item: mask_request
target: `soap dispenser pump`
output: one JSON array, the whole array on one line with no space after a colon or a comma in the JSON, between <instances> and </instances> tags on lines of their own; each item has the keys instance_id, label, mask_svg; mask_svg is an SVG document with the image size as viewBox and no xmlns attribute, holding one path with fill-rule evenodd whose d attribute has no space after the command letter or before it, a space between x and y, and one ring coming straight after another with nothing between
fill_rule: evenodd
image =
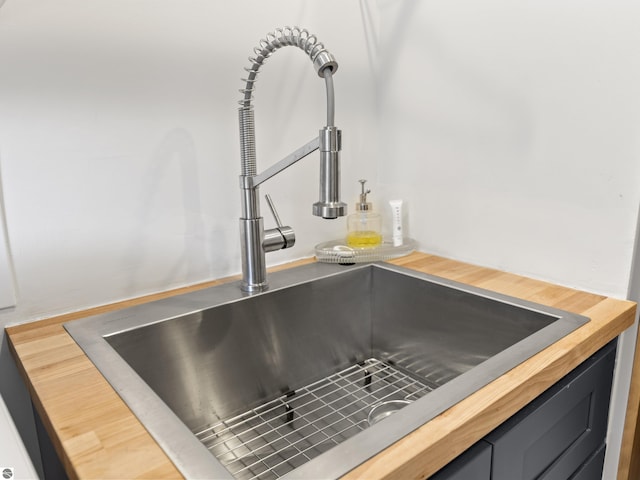
<instances>
[{"instance_id":1,"label":"soap dispenser pump","mask_svg":"<svg viewBox=\"0 0 640 480\"><path fill-rule=\"evenodd\" d=\"M382 223L382 219L381 215L373 211L372 204L367 201L367 195L372 191L364 188L367 180L361 179L361 191L359 200L356 204L356 211L347 217L347 225L348 229L347 238L347 245L351 247L368 248L379 246L382 242L382 236L381 231Z\"/></svg>"}]
</instances>

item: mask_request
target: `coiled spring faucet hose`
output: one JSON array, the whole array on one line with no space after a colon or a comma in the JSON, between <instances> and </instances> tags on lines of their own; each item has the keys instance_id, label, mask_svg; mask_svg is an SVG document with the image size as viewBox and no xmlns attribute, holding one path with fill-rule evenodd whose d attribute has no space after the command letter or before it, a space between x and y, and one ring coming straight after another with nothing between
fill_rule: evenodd
<instances>
[{"instance_id":1,"label":"coiled spring faucet hose","mask_svg":"<svg viewBox=\"0 0 640 480\"><path fill-rule=\"evenodd\" d=\"M318 75L325 79L327 95L327 126L334 126L335 107L333 81L332 75L337 71L338 65L332 54L326 50L323 44L317 40L316 36L311 34L305 29L297 27L283 27L267 34L265 39L260 40L259 45L254 48L254 56L249 58L250 66L244 68L248 75L246 79L242 79L246 86L239 91L244 95L240 101L239 118L241 153L241 175L257 175L255 143L255 127L254 114L252 102L255 85L260 68L266 59L277 50L286 46L296 46L303 50L310 58Z\"/></svg>"}]
</instances>

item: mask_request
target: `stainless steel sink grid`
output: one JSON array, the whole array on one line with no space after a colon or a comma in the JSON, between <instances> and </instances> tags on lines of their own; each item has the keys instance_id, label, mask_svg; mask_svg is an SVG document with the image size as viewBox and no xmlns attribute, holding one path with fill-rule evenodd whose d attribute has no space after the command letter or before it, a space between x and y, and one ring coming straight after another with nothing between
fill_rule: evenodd
<instances>
[{"instance_id":1,"label":"stainless steel sink grid","mask_svg":"<svg viewBox=\"0 0 640 480\"><path fill-rule=\"evenodd\" d=\"M368 427L368 414L376 406L390 400L416 400L434 389L420 381L379 360L372 358L347 368L335 374L283 395L258 407L195 432L199 439L237 479L270 479L282 476Z\"/></svg>"},{"instance_id":2,"label":"stainless steel sink grid","mask_svg":"<svg viewBox=\"0 0 640 480\"><path fill-rule=\"evenodd\" d=\"M387 264L360 264L352 266L316 263L271 274L269 291L251 295L242 292L235 282L65 324L68 331L187 478L290 478L338 478L461 400L587 322L587 318ZM368 427L367 414L382 401L406 398L413 401L389 417Z\"/></svg>"}]
</instances>

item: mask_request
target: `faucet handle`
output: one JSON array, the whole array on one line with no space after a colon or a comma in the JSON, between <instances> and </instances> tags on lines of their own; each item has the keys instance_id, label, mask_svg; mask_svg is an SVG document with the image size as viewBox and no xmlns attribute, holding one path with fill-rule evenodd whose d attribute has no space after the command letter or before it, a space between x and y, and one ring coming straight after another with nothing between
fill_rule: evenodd
<instances>
[{"instance_id":1,"label":"faucet handle","mask_svg":"<svg viewBox=\"0 0 640 480\"><path fill-rule=\"evenodd\" d=\"M282 228L283 226L272 199L270 195L271 194L267 194L266 193L265 198L274 218L277 226L278 228Z\"/></svg>"},{"instance_id":2,"label":"faucet handle","mask_svg":"<svg viewBox=\"0 0 640 480\"><path fill-rule=\"evenodd\" d=\"M293 230L290 226L284 226L281 221L270 195L268 193L265 198L276 222L277 227L273 229L265 230L264 234L263 247L266 252L289 248L295 244L295 234Z\"/></svg>"}]
</instances>

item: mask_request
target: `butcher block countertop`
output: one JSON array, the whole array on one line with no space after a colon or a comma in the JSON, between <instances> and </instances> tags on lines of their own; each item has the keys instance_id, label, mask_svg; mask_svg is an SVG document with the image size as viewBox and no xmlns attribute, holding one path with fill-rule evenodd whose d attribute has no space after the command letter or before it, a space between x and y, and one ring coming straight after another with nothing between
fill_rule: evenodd
<instances>
[{"instance_id":1,"label":"butcher block countertop","mask_svg":"<svg viewBox=\"0 0 640 480\"><path fill-rule=\"evenodd\" d=\"M635 303L579 291L508 273L422 253L415 253L390 263L587 316L591 321L460 402L346 475L347 479L370 479L387 478L420 479L432 474L503 422L611 340L634 323ZM210 286L235 279L225 279L17 326L6 328L12 353L55 448L70 478L122 479L127 478L181 478L180 473L113 389L64 329L62 323L91 315L111 311ZM314 261L309 259L289 264L284 268Z\"/></svg>"}]
</instances>

